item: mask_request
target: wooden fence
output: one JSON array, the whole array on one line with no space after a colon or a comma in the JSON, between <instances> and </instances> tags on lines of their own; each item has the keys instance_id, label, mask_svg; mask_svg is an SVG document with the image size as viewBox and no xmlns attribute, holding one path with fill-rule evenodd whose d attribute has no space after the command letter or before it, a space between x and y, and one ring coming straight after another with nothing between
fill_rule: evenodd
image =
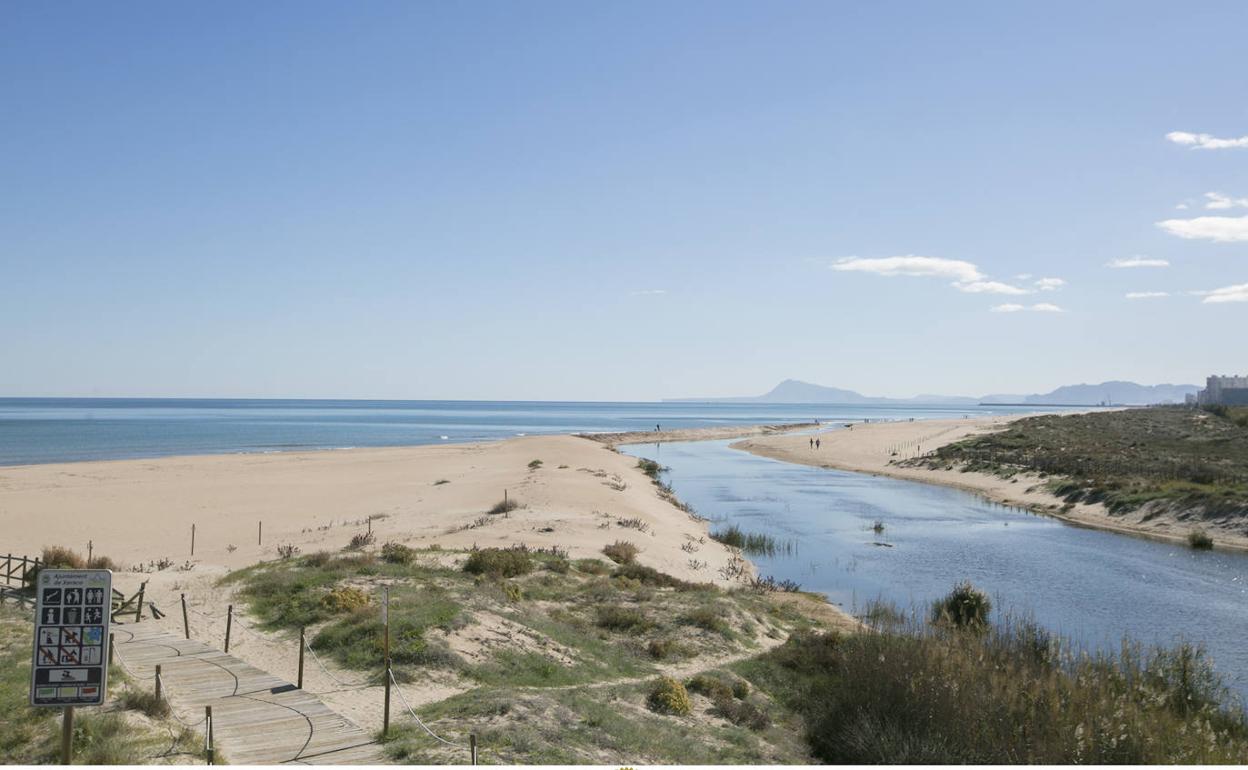
<instances>
[{"instance_id":1,"label":"wooden fence","mask_svg":"<svg viewBox=\"0 0 1248 770\"><path fill-rule=\"evenodd\" d=\"M34 574L43 564L38 556L33 558L9 553L0 559L0 604L10 601L22 607L35 608L35 597L31 584ZM114 617L124 610L133 611L137 609L136 600L141 603L146 581L140 590L128 598L121 592L114 588L112 592L111 613ZM149 603L151 610L156 613L156 608Z\"/></svg>"}]
</instances>

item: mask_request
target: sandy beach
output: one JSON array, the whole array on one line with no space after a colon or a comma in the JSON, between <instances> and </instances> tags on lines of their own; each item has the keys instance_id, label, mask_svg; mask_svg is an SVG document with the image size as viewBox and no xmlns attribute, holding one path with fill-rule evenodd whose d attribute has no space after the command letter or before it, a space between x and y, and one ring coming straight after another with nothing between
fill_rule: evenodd
<instances>
[{"instance_id":1,"label":"sandy beach","mask_svg":"<svg viewBox=\"0 0 1248 770\"><path fill-rule=\"evenodd\" d=\"M892 461L913 457L974 435L1001 430L1020 417L1011 415L957 419L855 424L852 428L840 427L817 433L821 446L817 450L809 446L809 435L780 435L750 438L731 444L732 448L783 461L890 477L959 488L998 503L1023 508L1055 517L1072 524L1175 542L1185 543L1191 526L1171 515L1156 516L1148 520L1133 514L1111 515L1103 505L1079 503L1071 507L1044 488L1044 480L1035 475L1019 474L1009 479L983 473L901 466ZM1219 530L1217 545L1248 550L1248 539L1236 533Z\"/></svg>"},{"instance_id":2,"label":"sandy beach","mask_svg":"<svg viewBox=\"0 0 1248 770\"><path fill-rule=\"evenodd\" d=\"M665 500L633 458L617 453L601 441L566 435L522 438L487 443L266 454L242 454L0 467L0 529L5 553L37 555L44 546L59 545L112 558L119 566L114 586L130 595L145 581L147 596L166 616L157 623L181 634L180 595L186 594L193 635L206 640L224 639L226 605L236 602L233 586L217 584L228 571L278 557L278 547L292 545L301 552L338 551L371 527L377 542L398 541L417 548L442 547L449 566L464 558L455 550L523 543L534 548L561 547L573 558L602 558L601 547L621 539L640 546L639 562L688 581L733 585L718 570L739 557L730 549L708 538L708 525ZM289 639L259 630L245 613L236 615L231 651L256 666L293 681L297 662ZM309 666L309 685L333 708L363 725L380 724L380 699L372 689L343 688L316 666ZM439 700L471 687L462 680L437 674L409 692L413 705ZM811 601L809 611L832 624L855 624L836 608ZM505 496L523 506L502 516L485 513ZM359 679L358 672L343 671L325 662L344 681ZM157 571L150 565L163 559L173 564ZM699 433L683 431L682 439L699 438ZM195 551L191 554L191 527L195 526Z\"/></svg>"}]
</instances>

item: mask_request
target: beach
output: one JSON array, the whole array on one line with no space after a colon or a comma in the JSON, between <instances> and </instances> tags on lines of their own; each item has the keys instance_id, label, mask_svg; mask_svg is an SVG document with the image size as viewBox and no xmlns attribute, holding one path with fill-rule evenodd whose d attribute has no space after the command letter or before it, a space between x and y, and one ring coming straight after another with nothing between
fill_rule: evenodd
<instances>
[{"instance_id":1,"label":"beach","mask_svg":"<svg viewBox=\"0 0 1248 770\"><path fill-rule=\"evenodd\" d=\"M889 477L958 488L1000 504L1023 508L1077 525L1185 544L1192 525L1174 514L1147 516L1133 514L1111 515L1103 505L1082 503L1071 505L1049 492L1039 475L1020 473L1008 479L985 473L901 465L894 461L915 457L972 436L1002 430L1021 417L1015 414L957 419L878 422L836 427L813 434L751 437L731 444L733 448L780 461ZM1218 529L1218 546L1248 550L1248 539L1238 533ZM810 447L810 438L819 439L819 449Z\"/></svg>"}]
</instances>

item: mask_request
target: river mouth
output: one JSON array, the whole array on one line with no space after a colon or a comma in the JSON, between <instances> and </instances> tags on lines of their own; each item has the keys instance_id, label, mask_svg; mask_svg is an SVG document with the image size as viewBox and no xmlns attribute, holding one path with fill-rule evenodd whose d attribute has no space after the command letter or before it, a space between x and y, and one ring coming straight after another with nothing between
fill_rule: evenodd
<instances>
[{"instance_id":1,"label":"river mouth","mask_svg":"<svg viewBox=\"0 0 1248 770\"><path fill-rule=\"evenodd\" d=\"M761 574L796 581L806 590L819 591L850 613L859 614L879 599L919 613L960 580L969 580L992 596L996 610L1028 617L1089 650L1118 651L1125 637L1149 645L1169 645L1183 640L1203 645L1229 688L1248 701L1248 553L1194 550L1183 546L1078 527L1020 509L998 505L961 490L908 481L781 462L729 448L730 440L624 446L621 452L658 461L678 497L711 520L712 530L734 523L744 531L769 534L779 546L773 554L751 554Z\"/></svg>"}]
</instances>

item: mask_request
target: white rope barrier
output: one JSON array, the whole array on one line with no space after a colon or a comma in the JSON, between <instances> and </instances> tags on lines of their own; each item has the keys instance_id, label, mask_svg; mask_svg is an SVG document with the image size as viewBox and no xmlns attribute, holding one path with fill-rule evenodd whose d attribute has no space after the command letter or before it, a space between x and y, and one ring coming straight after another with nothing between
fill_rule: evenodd
<instances>
[{"instance_id":1,"label":"white rope barrier","mask_svg":"<svg viewBox=\"0 0 1248 770\"><path fill-rule=\"evenodd\" d=\"M159 689L161 699L165 702L169 709L171 715L179 724L188 729L194 729L207 721L206 715L198 721L194 723L189 723L178 716L176 709L168 694L168 688L164 683L162 676L156 674L156 679L160 686Z\"/></svg>"},{"instance_id":2,"label":"white rope barrier","mask_svg":"<svg viewBox=\"0 0 1248 770\"><path fill-rule=\"evenodd\" d=\"M357 688L370 686L367 680L355 683L346 682L340 679L336 676L326 667L308 641L305 638L304 645L307 651L311 653L313 659L321 670L333 681L340 686L350 688Z\"/></svg>"},{"instance_id":3,"label":"white rope barrier","mask_svg":"<svg viewBox=\"0 0 1248 770\"><path fill-rule=\"evenodd\" d=\"M395 679L392 670L388 674L401 701L408 712L421 728L429 735L443 744L458 748L464 748L462 745L456 744L441 737L432 731L418 716L407 701L398 683Z\"/></svg>"}]
</instances>

